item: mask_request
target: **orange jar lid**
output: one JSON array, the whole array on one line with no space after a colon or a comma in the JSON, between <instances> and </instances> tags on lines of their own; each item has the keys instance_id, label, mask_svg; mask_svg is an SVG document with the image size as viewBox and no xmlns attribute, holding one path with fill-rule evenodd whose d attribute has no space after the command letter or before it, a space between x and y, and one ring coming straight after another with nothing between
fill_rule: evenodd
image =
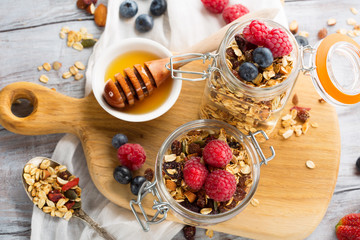
<instances>
[{"instance_id":1,"label":"orange jar lid","mask_svg":"<svg viewBox=\"0 0 360 240\"><path fill-rule=\"evenodd\" d=\"M348 36L335 33L337 34L332 34L323 39L317 48L315 60L316 70L315 70L317 74L319 83L326 94L338 102L345 105L354 104L360 102L360 45Z\"/></svg>"}]
</instances>

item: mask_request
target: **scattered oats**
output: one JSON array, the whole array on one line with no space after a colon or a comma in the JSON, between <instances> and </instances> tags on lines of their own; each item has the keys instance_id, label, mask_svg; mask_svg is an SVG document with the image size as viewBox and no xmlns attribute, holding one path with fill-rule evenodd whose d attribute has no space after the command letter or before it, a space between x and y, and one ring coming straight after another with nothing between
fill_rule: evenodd
<instances>
[{"instance_id":1,"label":"scattered oats","mask_svg":"<svg viewBox=\"0 0 360 240\"><path fill-rule=\"evenodd\" d=\"M307 161L306 162L306 167L308 167L310 169L314 169L315 167L315 165L313 161L309 160Z\"/></svg>"},{"instance_id":2,"label":"scattered oats","mask_svg":"<svg viewBox=\"0 0 360 240\"><path fill-rule=\"evenodd\" d=\"M70 72L64 72L62 75L63 78L66 79L70 78L72 75Z\"/></svg>"},{"instance_id":3,"label":"scattered oats","mask_svg":"<svg viewBox=\"0 0 360 240\"><path fill-rule=\"evenodd\" d=\"M38 71L39 71L43 70L43 66L39 66L37 67Z\"/></svg>"},{"instance_id":4,"label":"scattered oats","mask_svg":"<svg viewBox=\"0 0 360 240\"><path fill-rule=\"evenodd\" d=\"M319 127L319 124L316 122L312 122L311 125L314 129L315 128Z\"/></svg>"},{"instance_id":5,"label":"scattered oats","mask_svg":"<svg viewBox=\"0 0 360 240\"><path fill-rule=\"evenodd\" d=\"M308 38L306 37L309 37L309 33L305 31L299 31L298 35Z\"/></svg>"},{"instance_id":6,"label":"scattered oats","mask_svg":"<svg viewBox=\"0 0 360 240\"><path fill-rule=\"evenodd\" d=\"M213 209L211 208L204 208L200 210L200 213L204 215L207 215L211 213Z\"/></svg>"},{"instance_id":7,"label":"scattered oats","mask_svg":"<svg viewBox=\"0 0 360 240\"><path fill-rule=\"evenodd\" d=\"M360 36L360 30L353 30L353 31L356 36Z\"/></svg>"},{"instance_id":8,"label":"scattered oats","mask_svg":"<svg viewBox=\"0 0 360 240\"><path fill-rule=\"evenodd\" d=\"M336 24L336 20L337 19L331 18L327 20L327 24L330 26L334 26Z\"/></svg>"},{"instance_id":9,"label":"scattered oats","mask_svg":"<svg viewBox=\"0 0 360 240\"><path fill-rule=\"evenodd\" d=\"M171 162L175 160L176 160L176 154L171 154L169 155L165 155L164 157L164 161L167 162Z\"/></svg>"},{"instance_id":10,"label":"scattered oats","mask_svg":"<svg viewBox=\"0 0 360 240\"><path fill-rule=\"evenodd\" d=\"M73 75L76 75L78 73L78 69L74 66L72 66L69 68L69 72Z\"/></svg>"},{"instance_id":11,"label":"scattered oats","mask_svg":"<svg viewBox=\"0 0 360 240\"><path fill-rule=\"evenodd\" d=\"M74 77L74 79L78 81L79 80L83 78L83 74L79 73L77 73Z\"/></svg>"},{"instance_id":12,"label":"scattered oats","mask_svg":"<svg viewBox=\"0 0 360 240\"><path fill-rule=\"evenodd\" d=\"M87 28L83 27L82 28L81 26L80 31L82 34L86 34L87 32Z\"/></svg>"},{"instance_id":13,"label":"scattered oats","mask_svg":"<svg viewBox=\"0 0 360 240\"><path fill-rule=\"evenodd\" d=\"M282 134L282 135L284 139L288 139L291 135L292 137L292 135L294 132L294 130L292 129L290 129L288 130Z\"/></svg>"},{"instance_id":14,"label":"scattered oats","mask_svg":"<svg viewBox=\"0 0 360 240\"><path fill-rule=\"evenodd\" d=\"M355 31L350 30L348 32L347 30L347 35L351 37L355 37L356 36L354 32Z\"/></svg>"},{"instance_id":15,"label":"scattered oats","mask_svg":"<svg viewBox=\"0 0 360 240\"><path fill-rule=\"evenodd\" d=\"M83 45L79 42L75 42L72 46L73 48L79 51L82 51L83 49Z\"/></svg>"},{"instance_id":16,"label":"scattered oats","mask_svg":"<svg viewBox=\"0 0 360 240\"><path fill-rule=\"evenodd\" d=\"M347 31L346 29L340 29L336 31L337 33L341 34L346 35Z\"/></svg>"},{"instance_id":17,"label":"scattered oats","mask_svg":"<svg viewBox=\"0 0 360 240\"><path fill-rule=\"evenodd\" d=\"M40 82L44 83L48 83L49 79L46 75L41 75L39 79Z\"/></svg>"},{"instance_id":18,"label":"scattered oats","mask_svg":"<svg viewBox=\"0 0 360 240\"><path fill-rule=\"evenodd\" d=\"M94 39L93 36L93 34L91 34L87 33L83 35L83 39Z\"/></svg>"},{"instance_id":19,"label":"scattered oats","mask_svg":"<svg viewBox=\"0 0 360 240\"><path fill-rule=\"evenodd\" d=\"M61 28L61 32L62 32L66 33L64 34L69 33L70 30L69 27L65 26Z\"/></svg>"},{"instance_id":20,"label":"scattered oats","mask_svg":"<svg viewBox=\"0 0 360 240\"><path fill-rule=\"evenodd\" d=\"M43 64L43 68L47 71L50 71L51 70L51 66L50 63L47 62Z\"/></svg>"},{"instance_id":21,"label":"scattered oats","mask_svg":"<svg viewBox=\"0 0 360 240\"><path fill-rule=\"evenodd\" d=\"M305 122L302 126L302 131L304 134L308 131L309 127L309 122Z\"/></svg>"},{"instance_id":22,"label":"scattered oats","mask_svg":"<svg viewBox=\"0 0 360 240\"><path fill-rule=\"evenodd\" d=\"M50 165L51 164L50 160L46 159L45 160L44 159L40 165L40 169L47 169Z\"/></svg>"},{"instance_id":23,"label":"scattered oats","mask_svg":"<svg viewBox=\"0 0 360 240\"><path fill-rule=\"evenodd\" d=\"M257 198L253 198L250 200L250 204L255 207L258 207L259 205L259 200L255 199Z\"/></svg>"},{"instance_id":24,"label":"scattered oats","mask_svg":"<svg viewBox=\"0 0 360 240\"><path fill-rule=\"evenodd\" d=\"M355 26L357 23L355 19L351 18L347 19L347 24L350 25Z\"/></svg>"},{"instance_id":25,"label":"scattered oats","mask_svg":"<svg viewBox=\"0 0 360 240\"><path fill-rule=\"evenodd\" d=\"M61 68L62 64L60 62L56 61L53 63L53 68L56 72L57 71Z\"/></svg>"},{"instance_id":26,"label":"scattered oats","mask_svg":"<svg viewBox=\"0 0 360 240\"><path fill-rule=\"evenodd\" d=\"M288 114L287 114L281 118L284 122L285 121L291 119L292 119L292 115Z\"/></svg>"},{"instance_id":27,"label":"scattered oats","mask_svg":"<svg viewBox=\"0 0 360 240\"><path fill-rule=\"evenodd\" d=\"M292 109L291 112L291 118L295 120L297 116L298 111L296 109Z\"/></svg>"},{"instance_id":28,"label":"scattered oats","mask_svg":"<svg viewBox=\"0 0 360 240\"><path fill-rule=\"evenodd\" d=\"M355 15L359 14L358 13L358 10L356 8L352 7L351 6L350 11Z\"/></svg>"},{"instance_id":29,"label":"scattered oats","mask_svg":"<svg viewBox=\"0 0 360 240\"><path fill-rule=\"evenodd\" d=\"M60 32L59 35L60 38L63 39L66 37L66 33L62 32Z\"/></svg>"},{"instance_id":30,"label":"scattered oats","mask_svg":"<svg viewBox=\"0 0 360 240\"><path fill-rule=\"evenodd\" d=\"M206 232L206 236L209 236L207 237L211 238L215 235L214 234L213 230L209 229L207 229Z\"/></svg>"},{"instance_id":31,"label":"scattered oats","mask_svg":"<svg viewBox=\"0 0 360 240\"><path fill-rule=\"evenodd\" d=\"M80 70L85 70L85 66L82 62L78 61L74 63L75 67L79 69Z\"/></svg>"},{"instance_id":32,"label":"scattered oats","mask_svg":"<svg viewBox=\"0 0 360 240\"><path fill-rule=\"evenodd\" d=\"M69 211L67 212L66 212L64 216L65 220L67 220L67 221L72 217L72 213L73 212Z\"/></svg>"}]
</instances>

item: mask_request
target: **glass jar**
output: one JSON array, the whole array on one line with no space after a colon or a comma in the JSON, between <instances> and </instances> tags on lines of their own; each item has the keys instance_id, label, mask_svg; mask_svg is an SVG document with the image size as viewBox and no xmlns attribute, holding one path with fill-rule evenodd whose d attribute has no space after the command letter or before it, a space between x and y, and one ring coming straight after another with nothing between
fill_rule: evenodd
<instances>
[{"instance_id":1,"label":"glass jar","mask_svg":"<svg viewBox=\"0 0 360 240\"><path fill-rule=\"evenodd\" d=\"M262 20L270 29L275 28L280 28L286 32L293 47L293 49L290 55L274 59L274 63L267 68L263 69L263 72L258 74L258 77L251 82L246 82L239 79L236 75L238 70L232 70L234 62L227 59L228 53L228 48L239 51L238 43L233 44L236 35L243 32L244 28L249 25L252 20L236 24L229 28L217 51L217 58L212 62L211 70L205 88L200 111L200 117L204 119L215 119L224 121L236 127L244 133L262 130L269 134L271 133L275 126L288 99L296 81L299 71L299 51L297 43L295 39L291 33L276 22L269 20ZM240 55L236 54L238 59L240 59L247 54L251 54L252 49L245 51L240 51ZM259 78L262 83L258 85L251 84ZM281 71L289 71L284 76L279 73Z\"/></svg>"},{"instance_id":2,"label":"glass jar","mask_svg":"<svg viewBox=\"0 0 360 240\"><path fill-rule=\"evenodd\" d=\"M246 136L236 128L224 122L206 119L202 120L201 119L186 123L178 128L165 140L160 149L157 156L155 166L155 181L151 183L147 181L140 189L137 201L133 200L130 203L131 208L137 219L145 231L149 231L149 224L158 223L164 220L167 216L167 211L171 209L173 214L179 219L186 224L195 225L203 225L201 226L216 224L228 220L236 215L240 212L248 205L256 190L258 185L260 174L260 167L263 163L268 164L266 163L275 157L274 147L270 147L273 156L266 158L263 154L254 136L261 133L267 139L267 135L262 131ZM238 142L242 143L248 155L250 163L252 183L244 199L239 202L234 208L222 213L211 215L206 215L192 211L184 207L171 196L165 184L163 176L163 169L164 157L168 152L174 140L178 140L192 130L220 131L220 129L225 129L226 132ZM150 192L159 199L154 201L153 209L158 210L152 219L149 220L141 203L142 199ZM138 214L135 210L135 205L138 205L146 221L141 220Z\"/></svg>"}]
</instances>

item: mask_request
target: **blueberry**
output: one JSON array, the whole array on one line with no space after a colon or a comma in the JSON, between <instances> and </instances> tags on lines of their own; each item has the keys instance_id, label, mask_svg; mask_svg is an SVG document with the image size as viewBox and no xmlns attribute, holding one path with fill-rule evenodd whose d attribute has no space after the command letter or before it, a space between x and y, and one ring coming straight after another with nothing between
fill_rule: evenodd
<instances>
[{"instance_id":1,"label":"blueberry","mask_svg":"<svg viewBox=\"0 0 360 240\"><path fill-rule=\"evenodd\" d=\"M138 11L138 7L136 2L132 0L126 0L120 4L119 13L120 17L126 18L130 18L134 16L135 16Z\"/></svg>"},{"instance_id":2,"label":"blueberry","mask_svg":"<svg viewBox=\"0 0 360 240\"><path fill-rule=\"evenodd\" d=\"M248 62L245 62L241 64L239 68L239 74L242 79L249 82L256 78L258 74L258 70L256 66L252 63Z\"/></svg>"},{"instance_id":3,"label":"blueberry","mask_svg":"<svg viewBox=\"0 0 360 240\"><path fill-rule=\"evenodd\" d=\"M297 41L300 46L305 46L309 45L308 39L302 36L296 35L298 36L295 36L296 41Z\"/></svg>"},{"instance_id":4,"label":"blueberry","mask_svg":"<svg viewBox=\"0 0 360 240\"><path fill-rule=\"evenodd\" d=\"M156 16L160 16L161 15L166 11L167 7L167 2L164 0L153 0L151 3L150 7L150 11L152 15Z\"/></svg>"},{"instance_id":5,"label":"blueberry","mask_svg":"<svg viewBox=\"0 0 360 240\"><path fill-rule=\"evenodd\" d=\"M112 142L112 144L114 148L118 149L121 146L127 143L128 141L128 139L126 135L122 134L117 134L113 137Z\"/></svg>"},{"instance_id":6,"label":"blueberry","mask_svg":"<svg viewBox=\"0 0 360 240\"><path fill-rule=\"evenodd\" d=\"M359 172L360 170L360 157L359 157L356 162L356 166Z\"/></svg>"},{"instance_id":7,"label":"blueberry","mask_svg":"<svg viewBox=\"0 0 360 240\"><path fill-rule=\"evenodd\" d=\"M135 24L135 28L140 32L145 32L150 31L153 27L153 17L147 14L140 14L136 19Z\"/></svg>"},{"instance_id":8,"label":"blueberry","mask_svg":"<svg viewBox=\"0 0 360 240\"><path fill-rule=\"evenodd\" d=\"M114 169L113 175L116 181L122 184L127 184L131 182L132 178L132 174L130 170L127 167L123 166L119 166Z\"/></svg>"},{"instance_id":9,"label":"blueberry","mask_svg":"<svg viewBox=\"0 0 360 240\"><path fill-rule=\"evenodd\" d=\"M252 57L254 62L258 64L261 68L265 68L269 67L272 64L274 59L273 58L272 51L271 53L270 49L263 47L257 47L252 53Z\"/></svg>"},{"instance_id":10,"label":"blueberry","mask_svg":"<svg viewBox=\"0 0 360 240\"><path fill-rule=\"evenodd\" d=\"M146 180L144 176L138 176L132 179L130 187L131 187L131 191L134 195L138 195L138 193L142 185Z\"/></svg>"}]
</instances>

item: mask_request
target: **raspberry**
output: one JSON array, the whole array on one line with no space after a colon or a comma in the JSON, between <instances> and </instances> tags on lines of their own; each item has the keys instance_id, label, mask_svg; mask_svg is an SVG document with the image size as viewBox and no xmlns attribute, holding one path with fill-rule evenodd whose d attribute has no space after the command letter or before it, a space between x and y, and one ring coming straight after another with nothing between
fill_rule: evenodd
<instances>
[{"instance_id":1,"label":"raspberry","mask_svg":"<svg viewBox=\"0 0 360 240\"><path fill-rule=\"evenodd\" d=\"M183 175L185 183L193 190L197 191L200 190L204 183L208 174L208 172L206 168L203 164L200 163L200 158L198 157L194 157L187 161L186 162L183 171Z\"/></svg>"},{"instance_id":2,"label":"raspberry","mask_svg":"<svg viewBox=\"0 0 360 240\"><path fill-rule=\"evenodd\" d=\"M205 189L206 193L209 197L210 198L216 201L222 202L230 200L231 198L234 194L236 190L236 180L234 176L230 173L224 170L216 170L209 174L209 175L206 180L205 185Z\"/></svg>"},{"instance_id":3,"label":"raspberry","mask_svg":"<svg viewBox=\"0 0 360 240\"><path fill-rule=\"evenodd\" d=\"M266 38L266 39L265 43L266 47L270 49L272 53L274 58L284 56L290 54L293 48L288 36L286 32L283 30L279 28L273 28L269 33Z\"/></svg>"},{"instance_id":4,"label":"raspberry","mask_svg":"<svg viewBox=\"0 0 360 240\"><path fill-rule=\"evenodd\" d=\"M201 1L207 10L213 13L217 14L221 13L229 2L229 0L201 0Z\"/></svg>"},{"instance_id":5,"label":"raspberry","mask_svg":"<svg viewBox=\"0 0 360 240\"><path fill-rule=\"evenodd\" d=\"M231 149L226 142L219 140L213 140L210 142L204 147L203 152L203 157L205 162L210 165L214 167L224 167L229 163L233 156L232 153Z\"/></svg>"},{"instance_id":6,"label":"raspberry","mask_svg":"<svg viewBox=\"0 0 360 240\"><path fill-rule=\"evenodd\" d=\"M124 166L128 167L131 171L139 169L144 163L146 159L146 155L145 151L141 145L137 144L125 143L127 144L122 145L118 150L118 157L120 162L122 166Z\"/></svg>"},{"instance_id":7,"label":"raspberry","mask_svg":"<svg viewBox=\"0 0 360 240\"><path fill-rule=\"evenodd\" d=\"M248 26L244 28L243 33L244 38L251 43L255 44L259 46L264 46L265 44L266 38L269 32L269 30L265 24L265 23L262 22L257 20L253 20Z\"/></svg>"},{"instance_id":8,"label":"raspberry","mask_svg":"<svg viewBox=\"0 0 360 240\"><path fill-rule=\"evenodd\" d=\"M223 18L227 24L248 13L249 13L249 9L241 4L235 4L225 8L222 14Z\"/></svg>"}]
</instances>

